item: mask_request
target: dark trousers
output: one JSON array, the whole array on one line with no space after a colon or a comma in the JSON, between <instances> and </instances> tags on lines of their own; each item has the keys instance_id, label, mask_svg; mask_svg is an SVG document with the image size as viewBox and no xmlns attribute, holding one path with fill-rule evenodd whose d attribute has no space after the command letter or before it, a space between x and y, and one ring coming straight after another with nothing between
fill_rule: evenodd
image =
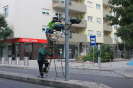
<instances>
[{"instance_id":1,"label":"dark trousers","mask_svg":"<svg viewBox=\"0 0 133 88\"><path fill-rule=\"evenodd\" d=\"M47 60L41 61L43 60L38 60L39 71L41 76L43 76L42 70L43 72L47 72L46 71L47 68L42 69L44 62L49 62ZM45 63L45 67L48 67L49 63Z\"/></svg>"}]
</instances>

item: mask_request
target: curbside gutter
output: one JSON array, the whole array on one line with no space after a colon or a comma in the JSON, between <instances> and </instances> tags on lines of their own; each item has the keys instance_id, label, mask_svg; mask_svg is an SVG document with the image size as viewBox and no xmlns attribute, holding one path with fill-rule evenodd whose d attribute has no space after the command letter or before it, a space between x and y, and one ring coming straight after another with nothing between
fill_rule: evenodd
<instances>
[{"instance_id":1,"label":"curbside gutter","mask_svg":"<svg viewBox=\"0 0 133 88\"><path fill-rule=\"evenodd\" d=\"M4 75L6 74L0 74L0 78L4 78L14 80L25 82L36 84L38 84L48 86L59 88L88 88L90 87L86 87L81 85L71 84L61 82L53 81L45 80L30 78L29 76L29 78L17 76L7 75L8 74Z\"/></svg>"},{"instance_id":2,"label":"curbside gutter","mask_svg":"<svg viewBox=\"0 0 133 88\"><path fill-rule=\"evenodd\" d=\"M37 76L32 76L29 74L14 73L12 72L0 71L0 78L4 78L14 80L25 82L36 84L38 84L52 87L59 88L112 88L110 87L109 87L103 84L99 83L92 82L86 81L72 80L68 81L64 81L64 79L59 78L55 80L56 79L51 78L53 79L47 78L42 78L44 79L40 78L35 77Z\"/></svg>"}]
</instances>

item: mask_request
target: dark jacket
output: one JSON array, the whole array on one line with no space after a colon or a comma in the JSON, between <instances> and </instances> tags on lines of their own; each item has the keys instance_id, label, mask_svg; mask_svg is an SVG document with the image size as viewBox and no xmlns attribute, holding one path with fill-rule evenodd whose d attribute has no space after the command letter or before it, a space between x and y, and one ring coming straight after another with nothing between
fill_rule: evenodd
<instances>
[{"instance_id":1,"label":"dark jacket","mask_svg":"<svg viewBox=\"0 0 133 88\"><path fill-rule=\"evenodd\" d=\"M53 55L49 52L48 51L47 49L41 48L39 50L38 60L40 60L44 61L45 58L46 60L47 55L51 56Z\"/></svg>"}]
</instances>

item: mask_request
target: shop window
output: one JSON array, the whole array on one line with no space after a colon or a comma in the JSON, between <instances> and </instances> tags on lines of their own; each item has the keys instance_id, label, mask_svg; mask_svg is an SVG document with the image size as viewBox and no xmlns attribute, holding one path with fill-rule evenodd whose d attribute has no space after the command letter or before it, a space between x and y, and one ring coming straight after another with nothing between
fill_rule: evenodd
<instances>
[{"instance_id":1,"label":"shop window","mask_svg":"<svg viewBox=\"0 0 133 88\"><path fill-rule=\"evenodd\" d=\"M8 57L12 57L12 45L9 45L8 48Z\"/></svg>"},{"instance_id":2,"label":"shop window","mask_svg":"<svg viewBox=\"0 0 133 88\"><path fill-rule=\"evenodd\" d=\"M24 44L24 56L29 58L31 61L32 57L32 44Z\"/></svg>"}]
</instances>

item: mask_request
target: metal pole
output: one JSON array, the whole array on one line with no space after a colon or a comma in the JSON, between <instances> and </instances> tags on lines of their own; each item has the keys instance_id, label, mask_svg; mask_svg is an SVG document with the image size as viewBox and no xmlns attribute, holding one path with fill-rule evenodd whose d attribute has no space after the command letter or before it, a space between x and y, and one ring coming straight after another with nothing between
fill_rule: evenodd
<instances>
[{"instance_id":1,"label":"metal pole","mask_svg":"<svg viewBox=\"0 0 133 88\"><path fill-rule=\"evenodd\" d=\"M24 66L28 66L28 57L25 57L24 60Z\"/></svg>"},{"instance_id":2,"label":"metal pole","mask_svg":"<svg viewBox=\"0 0 133 88\"><path fill-rule=\"evenodd\" d=\"M5 63L5 58L3 56L1 59L1 64L4 65Z\"/></svg>"},{"instance_id":3,"label":"metal pole","mask_svg":"<svg viewBox=\"0 0 133 88\"><path fill-rule=\"evenodd\" d=\"M17 57L16 60L16 65L19 65L20 63L20 57Z\"/></svg>"},{"instance_id":4,"label":"metal pole","mask_svg":"<svg viewBox=\"0 0 133 88\"><path fill-rule=\"evenodd\" d=\"M100 45L98 45L98 67L100 70L101 64L100 53Z\"/></svg>"},{"instance_id":5,"label":"metal pole","mask_svg":"<svg viewBox=\"0 0 133 88\"><path fill-rule=\"evenodd\" d=\"M125 41L124 43L124 60L125 58Z\"/></svg>"},{"instance_id":6,"label":"metal pole","mask_svg":"<svg viewBox=\"0 0 133 88\"><path fill-rule=\"evenodd\" d=\"M119 55L118 54L118 41L117 44L117 60Z\"/></svg>"},{"instance_id":7,"label":"metal pole","mask_svg":"<svg viewBox=\"0 0 133 88\"><path fill-rule=\"evenodd\" d=\"M69 0L65 0L65 81L69 81L69 36L68 23L68 4Z\"/></svg>"},{"instance_id":8,"label":"metal pole","mask_svg":"<svg viewBox=\"0 0 133 88\"><path fill-rule=\"evenodd\" d=\"M12 57L9 57L8 61L8 65L12 65Z\"/></svg>"},{"instance_id":9,"label":"metal pole","mask_svg":"<svg viewBox=\"0 0 133 88\"><path fill-rule=\"evenodd\" d=\"M93 47L93 68L94 66L94 45Z\"/></svg>"}]
</instances>

